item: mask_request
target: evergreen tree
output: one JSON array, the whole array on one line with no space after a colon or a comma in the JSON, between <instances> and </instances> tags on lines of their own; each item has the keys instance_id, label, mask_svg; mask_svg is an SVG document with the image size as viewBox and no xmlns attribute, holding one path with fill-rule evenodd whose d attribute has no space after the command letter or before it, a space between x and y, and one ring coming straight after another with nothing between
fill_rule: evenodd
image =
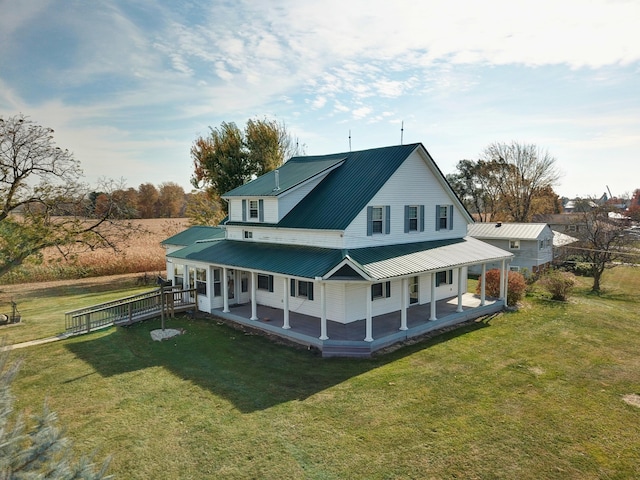
<instances>
[{"instance_id":1,"label":"evergreen tree","mask_svg":"<svg viewBox=\"0 0 640 480\"><path fill-rule=\"evenodd\" d=\"M88 457L83 457L76 461L72 458L71 442L65 436L57 424L57 415L49 409L45 403L42 413L33 417L32 425L28 425L23 415L14 413L14 398L9 388L19 369L20 362L9 363L9 352L4 348L6 343L3 339L0 343L0 480L38 480L42 479L71 480L89 480L110 479L114 477L106 474L109 462L108 458L98 470Z\"/></svg>"}]
</instances>

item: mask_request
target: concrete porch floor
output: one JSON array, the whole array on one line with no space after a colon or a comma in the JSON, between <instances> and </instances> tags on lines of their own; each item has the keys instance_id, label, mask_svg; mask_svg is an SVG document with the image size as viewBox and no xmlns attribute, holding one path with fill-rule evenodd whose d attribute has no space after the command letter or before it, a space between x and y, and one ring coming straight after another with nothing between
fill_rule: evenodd
<instances>
[{"instance_id":1,"label":"concrete porch floor","mask_svg":"<svg viewBox=\"0 0 640 480\"><path fill-rule=\"evenodd\" d=\"M257 306L258 320L251 320L251 304L231 305L229 313L223 313L221 309L211 312L215 316L286 338L295 342L318 348L325 357L336 356L368 357L375 351L390 345L428 332L500 311L505 304L502 300L487 298L484 306L480 306L480 296L470 293L465 293L462 298L463 312L456 312L458 300L457 296L437 301L436 306L437 321L430 321L430 303L411 306L407 311L407 322L408 330L399 330L401 323L400 311L372 317L372 322L374 342L364 342L366 326L364 319L345 324L327 320L328 340L320 340L320 318L304 315L290 310L289 317L290 329L283 329L284 315L283 310L261 305Z\"/></svg>"}]
</instances>

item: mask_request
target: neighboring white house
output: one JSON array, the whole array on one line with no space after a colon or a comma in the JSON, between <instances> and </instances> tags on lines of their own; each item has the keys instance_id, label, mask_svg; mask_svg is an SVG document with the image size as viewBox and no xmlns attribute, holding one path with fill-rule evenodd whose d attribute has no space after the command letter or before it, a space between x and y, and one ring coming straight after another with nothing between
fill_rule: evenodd
<instances>
[{"instance_id":1,"label":"neighboring white house","mask_svg":"<svg viewBox=\"0 0 640 480\"><path fill-rule=\"evenodd\" d=\"M367 355L380 348L427 331L503 309L506 281L498 300L467 294L467 267L499 264L505 274L513 254L465 235L471 218L422 144L413 144L321 156L293 157L279 168L223 195L230 213L224 223L225 237L208 237L203 229L192 236L188 230L162 242L167 248L167 272L174 285L197 288L197 309L319 348L324 355ZM196 240L183 248L177 248L192 237Z\"/></svg>"},{"instance_id":2,"label":"neighboring white house","mask_svg":"<svg viewBox=\"0 0 640 480\"><path fill-rule=\"evenodd\" d=\"M498 222L494 223L480 223L470 224L467 231L468 235L515 254L510 265L511 270L519 271L526 276L534 275L548 268L553 260L553 249L554 233L547 223L509 223ZM499 263L488 264L486 268L501 268ZM481 273L479 268L470 267L470 273Z\"/></svg>"}]
</instances>

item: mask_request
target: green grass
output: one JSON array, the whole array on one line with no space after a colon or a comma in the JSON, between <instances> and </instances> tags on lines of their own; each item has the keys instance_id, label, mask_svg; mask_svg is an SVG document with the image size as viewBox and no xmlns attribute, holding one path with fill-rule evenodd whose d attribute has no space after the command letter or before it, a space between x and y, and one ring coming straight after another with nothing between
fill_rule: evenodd
<instances>
[{"instance_id":1,"label":"green grass","mask_svg":"<svg viewBox=\"0 0 640 480\"><path fill-rule=\"evenodd\" d=\"M4 301L0 302L0 313L8 313L12 310L8 300L13 299L17 304L21 317L21 322L7 327L0 327L0 336L6 337L9 344L50 337L65 331L65 312L120 298L140 292L153 289L154 285L142 286L135 286L135 278L123 278L107 283L96 279L94 283L90 279L80 283L75 283L51 288L43 287L34 284L24 291L20 290L20 286L0 286L0 293Z\"/></svg>"},{"instance_id":2,"label":"green grass","mask_svg":"<svg viewBox=\"0 0 640 480\"><path fill-rule=\"evenodd\" d=\"M530 295L518 312L499 315L371 360L322 359L309 352L274 344L262 337L247 335L211 320L178 318L167 326L186 328L185 334L165 342L153 342L148 335L160 322L150 322L17 351L26 361L13 387L20 407L33 411L47 398L80 452L113 455L111 472L124 479L276 478L343 479L486 478L557 479L640 478L640 409L622 402L622 395L640 392L640 359L638 355L640 270L618 268L606 274L603 295L588 295L589 281L582 278L576 294L568 304L548 301L541 295ZM43 305L52 300L43 296Z\"/></svg>"}]
</instances>

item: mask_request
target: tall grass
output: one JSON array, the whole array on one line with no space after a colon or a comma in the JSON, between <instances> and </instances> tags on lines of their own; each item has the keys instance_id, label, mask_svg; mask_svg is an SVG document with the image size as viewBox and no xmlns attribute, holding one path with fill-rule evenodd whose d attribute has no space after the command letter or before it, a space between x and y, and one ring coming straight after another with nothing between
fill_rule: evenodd
<instances>
[{"instance_id":1,"label":"tall grass","mask_svg":"<svg viewBox=\"0 0 640 480\"><path fill-rule=\"evenodd\" d=\"M103 249L99 250L84 252L71 259L63 259L54 247L44 251L41 261L35 262L27 262L2 277L1 282L7 284L38 282L66 279L72 279L142 272L162 272L165 268L165 253L159 242L187 227L188 219L141 219L132 221L145 229L146 233L130 237L126 244L119 245L117 252Z\"/></svg>"}]
</instances>

